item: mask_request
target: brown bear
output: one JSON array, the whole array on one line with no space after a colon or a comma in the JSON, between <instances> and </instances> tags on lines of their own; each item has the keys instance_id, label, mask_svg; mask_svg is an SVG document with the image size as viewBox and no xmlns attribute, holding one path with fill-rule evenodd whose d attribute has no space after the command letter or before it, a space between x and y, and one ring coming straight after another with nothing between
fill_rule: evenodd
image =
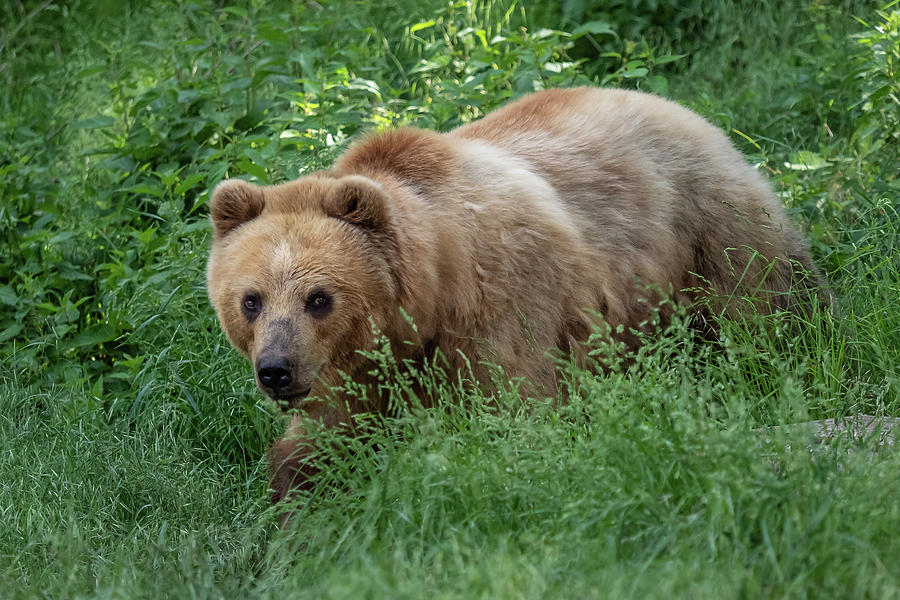
<instances>
[{"instance_id":1,"label":"brown bear","mask_svg":"<svg viewBox=\"0 0 900 600\"><path fill-rule=\"evenodd\" d=\"M655 289L681 303L695 304L704 290L713 290L723 314L746 308L763 312L786 307L818 284L810 254L763 177L748 165L720 131L684 107L651 95L614 89L577 88L548 90L529 95L474 122L444 134L409 128L374 134L353 145L331 169L279 185L261 187L239 180L224 181L209 199L214 235L208 266L208 293L228 338L251 362L261 391L330 426L348 422L351 413L381 409L378 399L327 399L329 389L343 382L341 373L363 382L371 366L359 351L373 347L375 329L385 335L399 359L426 359L440 351L450 370L469 365L474 382L489 382L487 362L501 367L507 377L523 377L536 393L555 395L556 373L549 349L571 352L587 339L600 316L628 346L650 315ZM270 459L276 500L282 498L304 478L302 455L310 449L297 416L285 438L275 443Z\"/></svg>"}]
</instances>

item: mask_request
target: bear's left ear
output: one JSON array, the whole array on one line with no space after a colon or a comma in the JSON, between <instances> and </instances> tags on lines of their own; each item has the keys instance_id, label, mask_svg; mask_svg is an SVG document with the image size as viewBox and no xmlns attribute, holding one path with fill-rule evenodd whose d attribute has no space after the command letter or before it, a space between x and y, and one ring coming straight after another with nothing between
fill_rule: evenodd
<instances>
[{"instance_id":1,"label":"bear's left ear","mask_svg":"<svg viewBox=\"0 0 900 600\"><path fill-rule=\"evenodd\" d=\"M388 220L387 195L377 182L362 176L351 175L339 178L334 186L328 193L323 203L323 207L327 215L342 220L359 227L372 230L381 230Z\"/></svg>"},{"instance_id":2,"label":"bear's left ear","mask_svg":"<svg viewBox=\"0 0 900 600\"><path fill-rule=\"evenodd\" d=\"M220 182L210 196L209 204L215 239L220 239L240 225L249 221L260 215L265 205L265 199L262 189L258 186L239 179L232 179Z\"/></svg>"}]
</instances>

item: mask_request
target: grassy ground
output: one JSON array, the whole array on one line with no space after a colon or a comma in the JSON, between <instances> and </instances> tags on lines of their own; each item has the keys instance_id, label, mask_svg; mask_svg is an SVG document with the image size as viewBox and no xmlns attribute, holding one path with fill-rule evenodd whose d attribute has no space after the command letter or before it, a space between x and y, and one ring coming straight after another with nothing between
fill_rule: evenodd
<instances>
[{"instance_id":1,"label":"grassy ground","mask_svg":"<svg viewBox=\"0 0 900 600\"><path fill-rule=\"evenodd\" d=\"M192 3L9 2L0 9L0 354L0 585L5 597L261 597L900 597L900 453L843 439L817 447L801 432L759 433L762 427L860 413L900 417L900 151L899 12L871 3L687 2L590 3L420 2L307 4L249 3L218 9ZM693 339L680 322L647 344L637 359L599 378L562 364L570 403L558 410L539 400L525 405L509 388L490 398L461 397L449 384L435 384L441 407L359 422L365 440L322 433L328 468L290 531L278 531L266 494L264 451L282 425L252 384L250 371L228 346L205 299L203 270L208 242L207 191L225 175L274 183L329 164L351 138L368 128L407 123L447 130L533 88L582 83L636 87L676 98L721 126L751 161L767 171L813 248L836 293L839 317L817 313L799 328L781 320L727 324L716 346Z\"/></svg>"}]
</instances>

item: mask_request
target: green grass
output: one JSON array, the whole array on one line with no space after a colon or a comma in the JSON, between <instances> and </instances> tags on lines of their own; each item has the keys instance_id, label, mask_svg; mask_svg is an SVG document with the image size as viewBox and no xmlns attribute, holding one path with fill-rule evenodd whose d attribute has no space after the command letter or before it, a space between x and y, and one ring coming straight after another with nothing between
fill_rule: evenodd
<instances>
[{"instance_id":1,"label":"green grass","mask_svg":"<svg viewBox=\"0 0 900 600\"><path fill-rule=\"evenodd\" d=\"M497 0L454 4L434 2L245 3L220 9L184 1L148 3L8 3L0 7L0 351L0 593L4 598L315 597L900 597L900 453L844 439L817 446L802 429L763 434L770 426L862 413L900 417L900 92L899 7L865 3L617 2L515 3ZM208 190L226 175L273 183L328 165L349 140L370 128L407 123L445 130L536 88L582 82L654 90L690 106L726 130L749 159L766 171L811 245L836 294L837 316L818 311L799 324L782 317L725 324L718 344L697 341L680 322L646 344L637 357L599 377L562 364L568 403L523 402L511 388L484 399L435 383L436 410L404 409L389 418L361 417L358 437L321 432L325 471L290 530L280 531L266 493L265 450L283 426L218 327L204 291Z\"/></svg>"}]
</instances>

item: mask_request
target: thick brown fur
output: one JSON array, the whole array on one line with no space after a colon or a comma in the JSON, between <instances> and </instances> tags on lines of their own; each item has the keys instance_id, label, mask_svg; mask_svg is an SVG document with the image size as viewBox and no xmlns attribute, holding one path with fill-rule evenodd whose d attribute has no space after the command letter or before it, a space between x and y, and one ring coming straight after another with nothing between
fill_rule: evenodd
<instances>
[{"instance_id":1,"label":"thick brown fur","mask_svg":"<svg viewBox=\"0 0 900 600\"><path fill-rule=\"evenodd\" d=\"M348 422L351 412L383 409L377 399L324 401L343 373L362 380L370 366L358 352L373 345L372 326L388 337L400 358L440 350L453 370L471 361L475 380L488 382L487 362L500 365L508 377L525 377L535 393L554 395L558 381L548 348L569 352L587 339L599 313L627 345L635 343L629 329L640 330L660 292L672 295L677 302L695 303L707 292L719 298L714 308L725 315L748 309L765 312L810 300L797 295L818 285L811 256L764 179L745 162L720 131L688 110L658 97L620 90L579 88L535 93L445 135L409 128L374 134L351 147L330 170L277 186L259 187L240 181L225 181L212 194L211 207L215 236L208 266L209 293L229 340L253 362L259 382L266 358L276 354L288 366L290 385L266 393L292 403L330 427ZM277 441L271 456L275 498L284 498L305 476L300 457L310 449L299 418L295 418L285 439ZM326 294L327 315L311 304L316 295Z\"/></svg>"}]
</instances>

